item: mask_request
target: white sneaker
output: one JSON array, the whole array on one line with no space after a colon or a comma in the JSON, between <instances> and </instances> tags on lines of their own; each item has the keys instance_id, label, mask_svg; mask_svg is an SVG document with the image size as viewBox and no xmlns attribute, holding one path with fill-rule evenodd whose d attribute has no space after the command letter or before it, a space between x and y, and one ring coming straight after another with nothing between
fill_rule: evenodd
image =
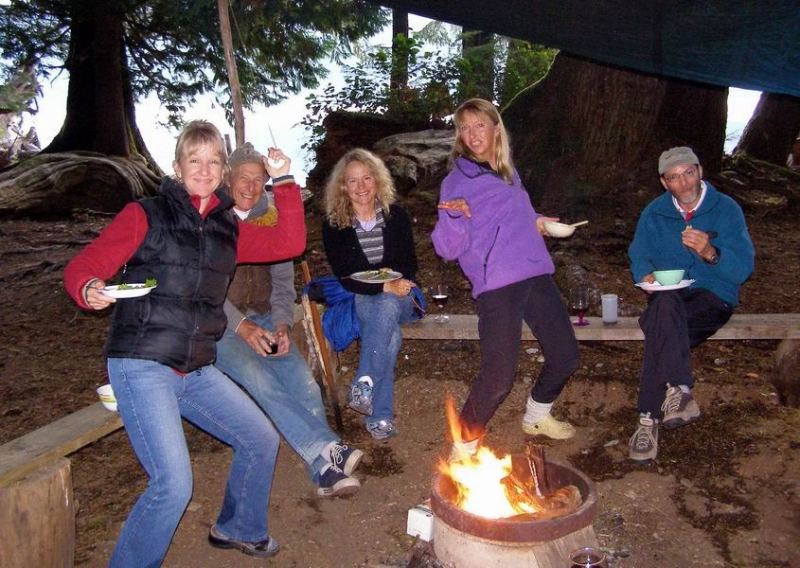
<instances>
[{"instance_id":1,"label":"white sneaker","mask_svg":"<svg viewBox=\"0 0 800 568\"><path fill-rule=\"evenodd\" d=\"M532 436L539 435L545 436L554 439L567 439L571 438L575 435L576 431L575 427L566 421L559 421L551 415L547 416L535 423L528 422L523 417L522 428L525 433Z\"/></svg>"}]
</instances>

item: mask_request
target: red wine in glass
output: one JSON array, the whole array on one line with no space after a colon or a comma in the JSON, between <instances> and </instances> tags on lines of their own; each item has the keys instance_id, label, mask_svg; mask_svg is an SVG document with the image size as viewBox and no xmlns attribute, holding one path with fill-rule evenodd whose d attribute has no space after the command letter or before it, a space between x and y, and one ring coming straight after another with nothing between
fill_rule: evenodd
<instances>
[{"instance_id":1,"label":"red wine in glass","mask_svg":"<svg viewBox=\"0 0 800 568\"><path fill-rule=\"evenodd\" d=\"M588 291L586 287L581 285L573 288L570 293L570 300L571 308L578 314L578 319L572 323L577 326L584 326L589 325L589 322L584 319L589 306Z\"/></svg>"},{"instance_id":2,"label":"red wine in glass","mask_svg":"<svg viewBox=\"0 0 800 568\"><path fill-rule=\"evenodd\" d=\"M449 291L447 285L440 284L431 287L430 291L431 299L436 305L440 313L433 319L438 323L443 323L449 320L449 317L442 312L449 299Z\"/></svg>"}]
</instances>

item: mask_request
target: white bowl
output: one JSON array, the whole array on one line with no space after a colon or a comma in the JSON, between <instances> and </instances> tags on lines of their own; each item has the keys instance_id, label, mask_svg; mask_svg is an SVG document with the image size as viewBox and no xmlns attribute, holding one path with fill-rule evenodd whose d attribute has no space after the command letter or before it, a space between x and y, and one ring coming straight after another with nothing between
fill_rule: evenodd
<instances>
[{"instance_id":1,"label":"white bowl","mask_svg":"<svg viewBox=\"0 0 800 568\"><path fill-rule=\"evenodd\" d=\"M106 384L97 388L96 391L99 397L101 402L105 408L111 411L117 411L117 402L112 388L110 384Z\"/></svg>"},{"instance_id":2,"label":"white bowl","mask_svg":"<svg viewBox=\"0 0 800 568\"><path fill-rule=\"evenodd\" d=\"M575 232L575 227L573 226L558 222L550 221L545 221L544 224L545 230L549 236L559 238L565 238L570 236Z\"/></svg>"}]
</instances>

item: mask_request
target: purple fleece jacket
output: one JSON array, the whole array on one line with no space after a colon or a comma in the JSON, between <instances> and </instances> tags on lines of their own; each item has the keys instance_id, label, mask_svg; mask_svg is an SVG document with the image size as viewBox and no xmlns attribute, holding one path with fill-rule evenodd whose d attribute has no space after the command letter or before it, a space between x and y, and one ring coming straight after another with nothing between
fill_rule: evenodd
<instances>
[{"instance_id":1,"label":"purple fleece jacket","mask_svg":"<svg viewBox=\"0 0 800 568\"><path fill-rule=\"evenodd\" d=\"M486 165L480 164L459 156L454 167L442 183L440 199L444 201L462 198L468 203L472 218L451 211L441 210L432 237L436 253L447 260L457 260L472 285L472 294L475 299L485 291L497 289L536 276L554 273L554 265L535 223L537 215L516 171L511 186Z\"/></svg>"}]
</instances>

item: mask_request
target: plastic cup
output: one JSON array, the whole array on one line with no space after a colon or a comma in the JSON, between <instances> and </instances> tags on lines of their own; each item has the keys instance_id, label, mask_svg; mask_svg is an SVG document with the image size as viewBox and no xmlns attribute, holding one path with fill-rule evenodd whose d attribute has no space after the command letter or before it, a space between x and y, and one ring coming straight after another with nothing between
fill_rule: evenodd
<instances>
[{"instance_id":1,"label":"plastic cup","mask_svg":"<svg viewBox=\"0 0 800 568\"><path fill-rule=\"evenodd\" d=\"M106 409L112 411L117 411L117 402L112 388L110 384L106 384L97 388L96 391L99 397L101 402Z\"/></svg>"},{"instance_id":2,"label":"plastic cup","mask_svg":"<svg viewBox=\"0 0 800 568\"><path fill-rule=\"evenodd\" d=\"M618 296L615 294L602 294L601 298L602 323L605 325L613 325L617 323L618 315Z\"/></svg>"}]
</instances>

